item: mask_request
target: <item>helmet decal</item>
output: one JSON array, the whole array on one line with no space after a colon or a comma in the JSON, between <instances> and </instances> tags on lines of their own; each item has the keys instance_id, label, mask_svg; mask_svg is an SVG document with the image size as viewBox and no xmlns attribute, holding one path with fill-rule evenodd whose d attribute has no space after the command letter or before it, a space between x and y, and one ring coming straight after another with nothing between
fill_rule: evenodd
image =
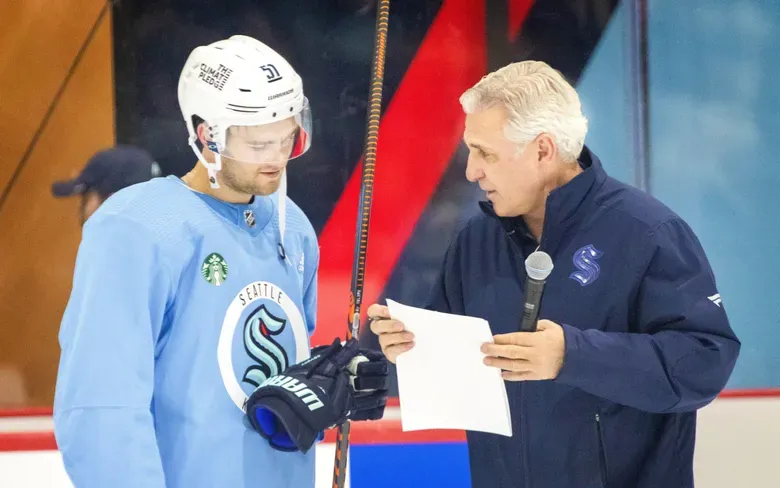
<instances>
[{"instance_id":1,"label":"helmet decal","mask_svg":"<svg viewBox=\"0 0 780 488\"><path fill-rule=\"evenodd\" d=\"M216 69L203 61L200 65L200 71L198 75L198 79L215 88L222 91L225 85L230 78L233 72L233 70L221 64L220 63Z\"/></svg>"}]
</instances>

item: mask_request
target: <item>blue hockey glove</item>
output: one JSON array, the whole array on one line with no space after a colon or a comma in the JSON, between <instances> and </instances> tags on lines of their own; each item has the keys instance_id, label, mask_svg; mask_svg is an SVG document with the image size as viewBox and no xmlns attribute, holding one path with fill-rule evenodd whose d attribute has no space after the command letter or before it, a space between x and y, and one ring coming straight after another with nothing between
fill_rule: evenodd
<instances>
[{"instance_id":1,"label":"blue hockey glove","mask_svg":"<svg viewBox=\"0 0 780 488\"><path fill-rule=\"evenodd\" d=\"M351 340L342 345L338 338L331 345L314 348L310 358L263 382L248 398L245 406L248 419L253 428L269 441L272 447L279 450L307 452L325 429L341 424L348 419L361 420L381 418L387 398L387 361L381 353L361 350L356 340Z\"/></svg>"}]
</instances>

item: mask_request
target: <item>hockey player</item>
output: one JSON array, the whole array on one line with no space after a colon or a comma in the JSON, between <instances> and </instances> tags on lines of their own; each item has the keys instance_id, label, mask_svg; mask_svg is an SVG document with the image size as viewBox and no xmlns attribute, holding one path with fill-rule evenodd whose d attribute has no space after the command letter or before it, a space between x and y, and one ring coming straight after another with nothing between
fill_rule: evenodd
<instances>
[{"instance_id":1,"label":"hockey player","mask_svg":"<svg viewBox=\"0 0 780 488\"><path fill-rule=\"evenodd\" d=\"M310 361L309 337L314 328L319 255L316 235L306 216L285 194L286 163L306 153L311 144L311 115L300 77L280 55L253 38L235 36L192 51L179 79L178 98L189 133L189 142L199 161L184 178L160 178L117 192L87 221L77 259L72 293L63 318L59 337L62 350L54 406L55 435L68 474L77 488L232 487L313 487L315 478L313 444L325 428L344 421L380 418L384 409L386 370L383 356L359 350L354 341L318 348ZM361 353L366 359L358 369L347 366Z\"/></svg>"}]
</instances>

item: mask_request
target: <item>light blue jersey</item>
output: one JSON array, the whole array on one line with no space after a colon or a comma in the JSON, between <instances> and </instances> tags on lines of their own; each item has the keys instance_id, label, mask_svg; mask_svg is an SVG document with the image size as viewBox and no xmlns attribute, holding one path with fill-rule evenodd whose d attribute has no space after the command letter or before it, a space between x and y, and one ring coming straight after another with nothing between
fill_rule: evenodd
<instances>
[{"instance_id":1,"label":"light blue jersey","mask_svg":"<svg viewBox=\"0 0 780 488\"><path fill-rule=\"evenodd\" d=\"M277 452L249 426L242 408L247 395L266 378L309 356L309 338L314 329L319 251L314 230L300 209L287 199L284 262L278 250L279 228L276 195L256 198L252 204L229 204L191 190L176 177L160 178L125 189L107 200L86 223L77 259L72 292L60 329L61 354L54 408L55 435L67 471L77 488L177 488L181 487L298 488L314 486L314 452Z\"/></svg>"}]
</instances>

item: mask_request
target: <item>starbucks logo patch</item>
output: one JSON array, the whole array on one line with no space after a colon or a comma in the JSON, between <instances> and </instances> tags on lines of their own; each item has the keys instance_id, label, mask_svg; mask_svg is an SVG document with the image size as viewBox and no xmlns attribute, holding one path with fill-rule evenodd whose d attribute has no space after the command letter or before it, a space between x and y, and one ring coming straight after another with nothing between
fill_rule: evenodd
<instances>
[{"instance_id":1,"label":"starbucks logo patch","mask_svg":"<svg viewBox=\"0 0 780 488\"><path fill-rule=\"evenodd\" d=\"M215 286L220 286L226 281L228 273L228 265L222 256L217 253L211 253L204 261L201 268L202 275L207 282Z\"/></svg>"}]
</instances>

